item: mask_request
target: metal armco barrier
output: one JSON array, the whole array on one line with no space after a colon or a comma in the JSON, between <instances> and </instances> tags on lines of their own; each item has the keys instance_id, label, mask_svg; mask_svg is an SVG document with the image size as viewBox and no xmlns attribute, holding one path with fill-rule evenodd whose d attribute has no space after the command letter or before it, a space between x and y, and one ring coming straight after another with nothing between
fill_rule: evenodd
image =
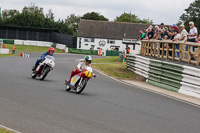
<instances>
[{"instance_id":1,"label":"metal armco barrier","mask_svg":"<svg viewBox=\"0 0 200 133\"><path fill-rule=\"evenodd\" d=\"M199 98L200 98L200 69L195 68L186 66L178 65L173 63L169 63L164 61L155 60L144 57L137 55L133 56L128 54L127 59L127 69L131 70L136 73L146 78L147 83L148 83L155 86L169 90Z\"/></svg>"}]
</instances>

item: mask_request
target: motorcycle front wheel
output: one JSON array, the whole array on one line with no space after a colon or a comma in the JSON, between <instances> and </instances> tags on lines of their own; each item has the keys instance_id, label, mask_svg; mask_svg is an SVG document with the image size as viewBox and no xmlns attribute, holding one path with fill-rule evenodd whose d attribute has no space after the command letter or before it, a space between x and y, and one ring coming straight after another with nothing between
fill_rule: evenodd
<instances>
[{"instance_id":1,"label":"motorcycle front wheel","mask_svg":"<svg viewBox=\"0 0 200 133\"><path fill-rule=\"evenodd\" d=\"M69 85L66 85L65 87L66 91L70 91L71 89Z\"/></svg>"},{"instance_id":2,"label":"motorcycle front wheel","mask_svg":"<svg viewBox=\"0 0 200 133\"><path fill-rule=\"evenodd\" d=\"M39 78L41 79L39 80L44 80L49 72L49 69L47 67L42 74L41 74Z\"/></svg>"},{"instance_id":3,"label":"motorcycle front wheel","mask_svg":"<svg viewBox=\"0 0 200 133\"><path fill-rule=\"evenodd\" d=\"M36 76L35 71L34 73L33 71L31 76L34 80L35 79L37 75Z\"/></svg>"},{"instance_id":4,"label":"motorcycle front wheel","mask_svg":"<svg viewBox=\"0 0 200 133\"><path fill-rule=\"evenodd\" d=\"M86 78L85 80L84 78L81 83L76 89L76 93L79 94L83 91L86 86L87 82Z\"/></svg>"}]
</instances>

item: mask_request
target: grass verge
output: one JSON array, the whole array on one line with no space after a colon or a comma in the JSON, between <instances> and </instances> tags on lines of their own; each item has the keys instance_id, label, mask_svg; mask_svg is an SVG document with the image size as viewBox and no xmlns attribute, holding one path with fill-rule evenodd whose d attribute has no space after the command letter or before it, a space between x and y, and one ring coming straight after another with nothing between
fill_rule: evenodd
<instances>
[{"instance_id":1,"label":"grass verge","mask_svg":"<svg viewBox=\"0 0 200 133\"><path fill-rule=\"evenodd\" d=\"M119 57L117 56L110 56L112 57L98 59L94 59L93 62L94 63L98 63L96 64L92 64L92 65L95 69L99 70L108 75L116 78L121 79L134 80L136 78L136 74L135 73L131 71L126 69L126 63L119 62ZM99 63L110 63L108 64L97 64Z\"/></svg>"},{"instance_id":2,"label":"grass verge","mask_svg":"<svg viewBox=\"0 0 200 133\"><path fill-rule=\"evenodd\" d=\"M0 57L6 57L11 56L15 56L17 55L9 54L0 54Z\"/></svg>"},{"instance_id":3,"label":"grass verge","mask_svg":"<svg viewBox=\"0 0 200 133\"><path fill-rule=\"evenodd\" d=\"M8 130L0 127L0 133L16 133L12 131L10 131Z\"/></svg>"},{"instance_id":4,"label":"grass verge","mask_svg":"<svg viewBox=\"0 0 200 133\"><path fill-rule=\"evenodd\" d=\"M44 52L48 51L48 47L33 46L25 45L15 45L16 49L16 53L17 51L26 52ZM14 44L6 44L6 48L7 48L11 51L12 51L13 45ZM55 53L63 53L64 51L63 50L55 49Z\"/></svg>"},{"instance_id":5,"label":"grass verge","mask_svg":"<svg viewBox=\"0 0 200 133\"><path fill-rule=\"evenodd\" d=\"M15 45L16 48L16 53L17 53L17 51L24 52L47 52L48 51L48 47L33 46L23 45ZM0 57L14 56L18 56L18 54L16 54L12 55L14 54L0 54ZM13 44L6 44L6 48L10 50L10 52L12 52ZM64 53L64 51L59 49L55 49L55 53Z\"/></svg>"}]
</instances>

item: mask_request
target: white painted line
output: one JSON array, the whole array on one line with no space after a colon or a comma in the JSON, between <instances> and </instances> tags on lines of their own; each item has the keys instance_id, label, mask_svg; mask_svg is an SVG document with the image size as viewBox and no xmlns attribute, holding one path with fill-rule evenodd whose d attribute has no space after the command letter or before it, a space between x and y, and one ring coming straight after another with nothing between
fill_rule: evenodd
<instances>
[{"instance_id":1,"label":"white painted line","mask_svg":"<svg viewBox=\"0 0 200 133\"><path fill-rule=\"evenodd\" d=\"M139 86L128 83L117 79L107 75L93 68L94 70L101 74L114 80L127 85L131 86L135 86L139 88L147 91L152 92L156 94L158 94L172 99L185 103L196 107L200 108L200 105L189 102L185 100L180 99L172 96L170 96L166 94L162 93L152 90L151 90L147 88L143 88Z\"/></svg>"},{"instance_id":2,"label":"white painted line","mask_svg":"<svg viewBox=\"0 0 200 133\"><path fill-rule=\"evenodd\" d=\"M0 127L4 128L10 131L17 133L22 133L20 132L15 130L2 125L0 125Z\"/></svg>"}]
</instances>

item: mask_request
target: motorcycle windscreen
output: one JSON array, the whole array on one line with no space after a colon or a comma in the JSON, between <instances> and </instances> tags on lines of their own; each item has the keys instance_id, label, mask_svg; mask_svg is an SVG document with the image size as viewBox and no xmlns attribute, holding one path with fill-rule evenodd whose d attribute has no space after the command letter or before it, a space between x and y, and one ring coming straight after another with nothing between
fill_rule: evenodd
<instances>
[{"instance_id":1,"label":"motorcycle windscreen","mask_svg":"<svg viewBox=\"0 0 200 133\"><path fill-rule=\"evenodd\" d=\"M85 68L92 73L93 72L92 67L88 66Z\"/></svg>"},{"instance_id":2,"label":"motorcycle windscreen","mask_svg":"<svg viewBox=\"0 0 200 133\"><path fill-rule=\"evenodd\" d=\"M55 57L54 56L46 55L48 56L44 56L47 58L54 61L55 63Z\"/></svg>"},{"instance_id":3,"label":"motorcycle windscreen","mask_svg":"<svg viewBox=\"0 0 200 133\"><path fill-rule=\"evenodd\" d=\"M76 82L82 77L76 75L74 76L73 76L70 82L71 85L75 86Z\"/></svg>"}]
</instances>

